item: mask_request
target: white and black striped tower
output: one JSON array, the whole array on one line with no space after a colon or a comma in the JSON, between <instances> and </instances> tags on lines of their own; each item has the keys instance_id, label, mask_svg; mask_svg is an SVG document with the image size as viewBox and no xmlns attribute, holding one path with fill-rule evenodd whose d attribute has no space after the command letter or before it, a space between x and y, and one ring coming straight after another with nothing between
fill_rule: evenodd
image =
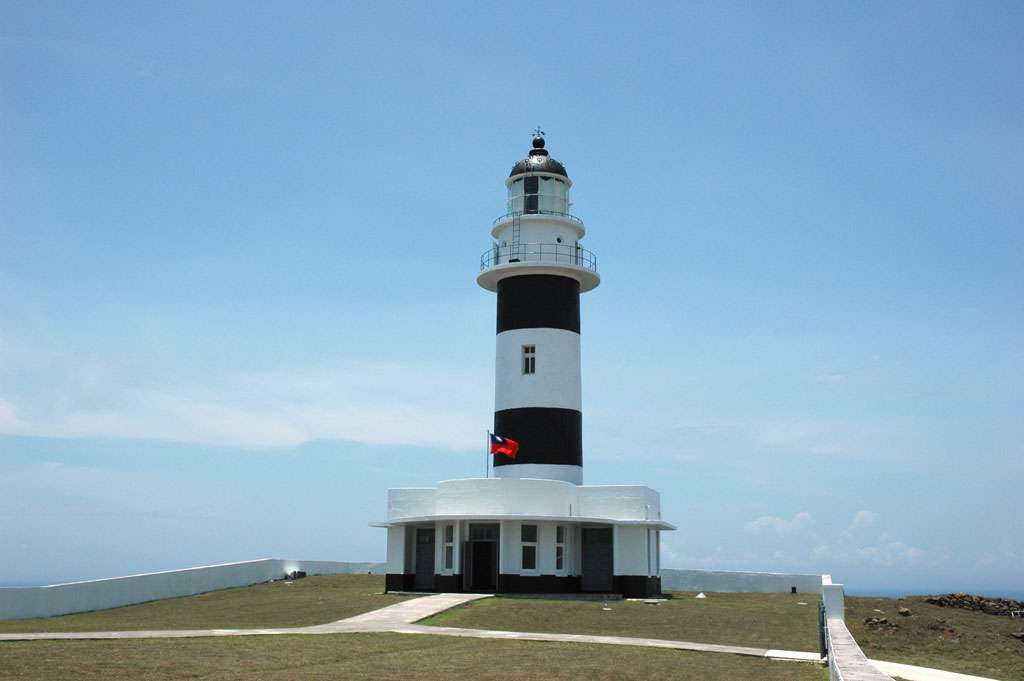
<instances>
[{"instance_id":1,"label":"white and black striped tower","mask_svg":"<svg viewBox=\"0 0 1024 681\"><path fill-rule=\"evenodd\" d=\"M582 485L582 411L579 295L600 285L595 256L578 245L585 233L583 222L569 214L571 182L563 165L549 156L539 128L528 157L515 164L506 183L508 194L506 214L494 221L491 232L496 242L482 257L478 282L483 288L498 293L494 432L520 443L515 459L500 453L493 456L495 477L555 479Z\"/></svg>"}]
</instances>

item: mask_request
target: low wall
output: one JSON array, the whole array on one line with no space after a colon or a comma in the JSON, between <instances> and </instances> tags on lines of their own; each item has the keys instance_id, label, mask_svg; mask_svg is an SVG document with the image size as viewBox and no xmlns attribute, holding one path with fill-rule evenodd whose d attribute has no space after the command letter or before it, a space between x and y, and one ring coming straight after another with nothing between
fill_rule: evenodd
<instances>
[{"instance_id":1,"label":"low wall","mask_svg":"<svg viewBox=\"0 0 1024 681\"><path fill-rule=\"evenodd\" d=\"M0 619L22 619L51 616L106 609L156 600L186 596L222 589L246 586L282 578L291 571L305 571L308 575L323 574L354 574L363 573L384 574L384 563L316 561L265 559L259 560L89 581L37 587L0 587Z\"/></svg>"},{"instance_id":2,"label":"low wall","mask_svg":"<svg viewBox=\"0 0 1024 681\"><path fill-rule=\"evenodd\" d=\"M789 593L794 585L798 593L819 593L822 587L822 575L704 570L692 570L661 568L662 591L746 592L780 592Z\"/></svg>"},{"instance_id":3,"label":"low wall","mask_svg":"<svg viewBox=\"0 0 1024 681\"><path fill-rule=\"evenodd\" d=\"M893 679L880 671L872 665L863 653L845 624L845 606L844 589L842 584L833 584L829 575L823 575L822 580L822 598L824 606L825 632L825 642L831 681L893 681Z\"/></svg>"}]
</instances>

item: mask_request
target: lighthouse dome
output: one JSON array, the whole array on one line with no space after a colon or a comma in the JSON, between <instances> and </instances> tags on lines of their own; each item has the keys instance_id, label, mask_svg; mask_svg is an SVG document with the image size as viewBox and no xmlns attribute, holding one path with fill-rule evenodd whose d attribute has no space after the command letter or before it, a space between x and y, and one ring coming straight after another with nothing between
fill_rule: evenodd
<instances>
[{"instance_id":1,"label":"lighthouse dome","mask_svg":"<svg viewBox=\"0 0 1024 681\"><path fill-rule=\"evenodd\" d=\"M538 172L548 173L568 178L567 172L562 164L549 156L548 151L544 148L545 142L542 137L536 137L533 141L533 148L527 157L514 165L509 177L524 174Z\"/></svg>"}]
</instances>

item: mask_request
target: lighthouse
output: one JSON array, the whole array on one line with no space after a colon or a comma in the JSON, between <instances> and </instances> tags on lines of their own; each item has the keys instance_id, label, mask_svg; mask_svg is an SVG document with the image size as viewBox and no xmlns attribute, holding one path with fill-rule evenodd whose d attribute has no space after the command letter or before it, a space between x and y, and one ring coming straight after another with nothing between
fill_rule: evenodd
<instances>
[{"instance_id":1,"label":"lighthouse","mask_svg":"<svg viewBox=\"0 0 1024 681\"><path fill-rule=\"evenodd\" d=\"M507 191L506 212L492 224L493 246L482 257L477 283L497 295L495 395L494 432L519 444L515 459L501 453L493 455L495 477L554 479L582 485L582 402L580 345L580 294L600 285L595 256L579 244L586 232L582 221L569 213L571 181L563 165L549 155L542 135L536 135L528 156L514 165L506 182Z\"/></svg>"},{"instance_id":2,"label":"lighthouse","mask_svg":"<svg viewBox=\"0 0 1024 681\"><path fill-rule=\"evenodd\" d=\"M491 246L482 254L476 283L497 295L496 327L494 433L501 445L492 449L493 477L444 480L432 488L389 488L386 521L370 524L387 529L386 590L396 592L590 593L645 598L660 593L660 532L677 529L662 519L658 492L644 485L583 485L580 295L600 285L596 256L580 245L585 233L583 222L571 214L569 194L572 183L563 165L550 156L539 128L527 157L517 162L505 182L506 198L503 214L491 223Z\"/></svg>"}]
</instances>

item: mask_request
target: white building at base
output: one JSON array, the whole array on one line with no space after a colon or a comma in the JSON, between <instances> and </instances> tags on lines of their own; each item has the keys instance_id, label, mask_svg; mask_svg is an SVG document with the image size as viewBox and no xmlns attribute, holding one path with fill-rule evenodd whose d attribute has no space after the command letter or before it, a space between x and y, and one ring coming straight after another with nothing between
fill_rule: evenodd
<instances>
[{"instance_id":1,"label":"white building at base","mask_svg":"<svg viewBox=\"0 0 1024 681\"><path fill-rule=\"evenodd\" d=\"M497 294L497 322L494 432L518 444L516 454L493 453L494 478L442 481L433 488L388 490L388 521L374 524L388 530L386 587L388 591L489 591L501 593L596 593L643 597L660 594L660 531L676 529L661 519L660 494L642 485L585 486L582 473L582 410L579 295L600 285L595 256L579 245L585 233L582 221L568 213L570 180L563 166L549 156L539 135L528 157L515 165L507 181L507 213L492 223L493 246L482 256L478 284Z\"/></svg>"}]
</instances>

